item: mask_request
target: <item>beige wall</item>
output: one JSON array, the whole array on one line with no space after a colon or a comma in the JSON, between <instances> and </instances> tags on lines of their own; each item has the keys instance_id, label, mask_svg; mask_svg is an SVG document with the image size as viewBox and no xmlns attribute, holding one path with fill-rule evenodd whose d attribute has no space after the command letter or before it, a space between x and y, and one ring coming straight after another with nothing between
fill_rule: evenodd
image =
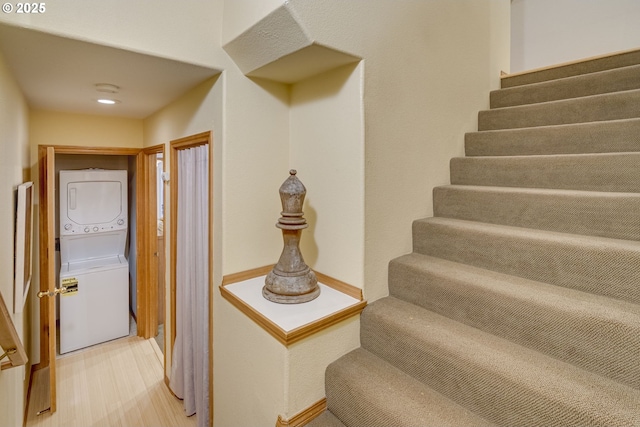
<instances>
[{"instance_id":1,"label":"beige wall","mask_svg":"<svg viewBox=\"0 0 640 427\"><path fill-rule=\"evenodd\" d=\"M5 65L4 59L0 53L0 130L0 194L0 266L0 293L11 315L17 331L29 355L29 337L30 323L28 302L23 313L13 314L14 291L13 287L14 267L14 240L16 208L16 190L18 185L31 179L28 137L28 108L25 100L19 89L15 80ZM0 426L21 426L26 402L29 365L0 371Z\"/></svg>"},{"instance_id":2,"label":"beige wall","mask_svg":"<svg viewBox=\"0 0 640 427\"><path fill-rule=\"evenodd\" d=\"M305 2L292 0L288 4L301 22L319 42L364 58L361 63L336 69L288 86L243 76L228 56L214 65L225 71L209 86L199 88L145 120L145 147L211 128L214 134L216 196L214 306L214 334L215 422L224 425L271 425L280 414L287 419L324 396L324 370L329 362L358 345L359 319L353 319L286 349L220 297L217 288L221 276L276 262L281 249L281 235L274 225L281 211L277 191L289 168L296 168L308 191L304 214L311 226L302 234L302 251L309 264L317 270L364 289L367 299L374 300L387 294L386 270L389 260L411 250L411 221L432 214L431 188L449 182L449 158L463 154L463 132L475 129L478 110L487 107L489 90L497 88L500 71L508 67L509 1L451 1L397 3L390 1L332 1ZM243 32L283 2L262 3L247 0L225 3L224 42Z\"/></svg>"},{"instance_id":3,"label":"beige wall","mask_svg":"<svg viewBox=\"0 0 640 427\"><path fill-rule=\"evenodd\" d=\"M283 4L285 0L264 0L260 1L250 0L224 0L224 13L221 46L232 40L261 19Z\"/></svg>"},{"instance_id":4,"label":"beige wall","mask_svg":"<svg viewBox=\"0 0 640 427\"><path fill-rule=\"evenodd\" d=\"M636 0L609 0L605 1L563 0L512 0L511 17L512 25L511 72L517 72L620 51L640 48L640 3Z\"/></svg>"},{"instance_id":5,"label":"beige wall","mask_svg":"<svg viewBox=\"0 0 640 427\"><path fill-rule=\"evenodd\" d=\"M509 68L509 0L404 2L359 0L355 1L326 0L314 2L291 0L289 5L318 42L364 58L364 166L365 231L364 288L367 299L374 300L387 294L387 264L393 258L411 251L411 224L413 220L432 215L432 187L449 183L449 159L463 154L463 137L465 132L477 129L477 111L488 107L488 91L498 88L500 71Z\"/></svg>"},{"instance_id":6,"label":"beige wall","mask_svg":"<svg viewBox=\"0 0 640 427\"><path fill-rule=\"evenodd\" d=\"M0 14L0 21L62 35L144 53L156 54L162 57L205 65L214 65L214 54L218 45L221 31L220 26L212 24L222 12L222 1L182 0L154 0L154 2L121 0L57 0L53 3L46 3L46 12L42 14Z\"/></svg>"},{"instance_id":7,"label":"beige wall","mask_svg":"<svg viewBox=\"0 0 640 427\"><path fill-rule=\"evenodd\" d=\"M301 250L307 264L316 270L361 288L364 284L363 270L364 254L364 136L362 93L364 62L357 65L347 65L292 85L290 111L290 167L298 171L298 177L308 189L303 211L309 226L302 234ZM274 228L274 233L280 234L278 230ZM283 181L288 176L283 173Z\"/></svg>"},{"instance_id":8,"label":"beige wall","mask_svg":"<svg viewBox=\"0 0 640 427\"><path fill-rule=\"evenodd\" d=\"M209 80L135 126L121 124L115 127L132 137L132 147L151 146L207 130L214 131L214 369L215 423L222 425L273 425L278 414L289 417L318 400L323 394L324 369L330 361L358 345L359 319L350 320L286 349L222 299L217 289L222 276L276 262L281 250L281 236L274 226L281 209L277 191L291 167L296 167L309 192L305 209L310 226L303 235L303 248L310 264L320 271L362 288L370 302L387 294L386 271L389 260L411 250L411 221L432 214L431 187L448 183L448 159L463 153L463 132L475 129L478 110L487 107L489 90L497 87L500 70L508 68L508 0L441 0L426 2L400 2L389 0L326 0L285 2L315 41L360 57L363 61L290 85L245 77L220 46L284 3L280 0L223 0L176 2L162 0L144 13L145 5L133 5L123 0L89 0L80 5L71 0L60 0L45 17L1 16L0 20L20 20L23 25L135 50L203 64L224 70L220 76ZM47 143L110 145L110 141L96 142L107 134L81 131L91 118L59 113L34 111L31 147ZM190 19L174 20L187 7Z\"/></svg>"},{"instance_id":9,"label":"beige wall","mask_svg":"<svg viewBox=\"0 0 640 427\"><path fill-rule=\"evenodd\" d=\"M30 118L30 138L33 161L37 158L37 145L67 145L83 147L112 147L141 148L143 143L143 120L123 118L38 110L32 110Z\"/></svg>"}]
</instances>

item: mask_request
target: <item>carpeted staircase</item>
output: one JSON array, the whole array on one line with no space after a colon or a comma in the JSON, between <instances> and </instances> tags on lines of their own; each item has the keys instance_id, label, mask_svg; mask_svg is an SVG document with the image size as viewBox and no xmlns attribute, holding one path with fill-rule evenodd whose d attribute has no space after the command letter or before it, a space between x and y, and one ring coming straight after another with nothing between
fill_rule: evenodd
<instances>
[{"instance_id":1,"label":"carpeted staircase","mask_svg":"<svg viewBox=\"0 0 640 427\"><path fill-rule=\"evenodd\" d=\"M434 189L434 217L413 222L413 252L392 261L389 266L389 296L368 305L361 317L361 347L331 364L325 373L328 410L308 425L313 426L387 427L392 426L640 426L640 51L635 51L503 78L502 89L491 93L491 110L479 112L479 131L466 135L466 157L451 159L451 185Z\"/></svg>"}]
</instances>

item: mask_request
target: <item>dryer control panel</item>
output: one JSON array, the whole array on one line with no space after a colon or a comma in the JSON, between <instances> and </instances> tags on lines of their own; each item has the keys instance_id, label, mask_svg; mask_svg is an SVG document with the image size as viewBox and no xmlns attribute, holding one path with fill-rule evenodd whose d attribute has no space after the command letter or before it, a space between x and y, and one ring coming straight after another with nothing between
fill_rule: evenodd
<instances>
[{"instance_id":1,"label":"dryer control panel","mask_svg":"<svg viewBox=\"0 0 640 427\"><path fill-rule=\"evenodd\" d=\"M60 215L59 220L61 237L66 236L110 232L128 229L127 200L127 170L119 170L87 169L89 170L60 171Z\"/></svg>"}]
</instances>

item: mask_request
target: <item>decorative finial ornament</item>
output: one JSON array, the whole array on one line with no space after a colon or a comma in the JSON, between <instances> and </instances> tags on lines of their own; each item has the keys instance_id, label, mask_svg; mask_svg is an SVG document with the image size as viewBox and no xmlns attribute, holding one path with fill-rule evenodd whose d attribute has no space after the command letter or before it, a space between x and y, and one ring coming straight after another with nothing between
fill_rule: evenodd
<instances>
[{"instance_id":1,"label":"decorative finial ornament","mask_svg":"<svg viewBox=\"0 0 640 427\"><path fill-rule=\"evenodd\" d=\"M278 262L266 278L262 293L267 300L278 303L293 304L308 302L319 296L320 291L315 274L305 263L299 248L299 244L302 230L309 226L303 216L302 207L306 193L306 189L302 183L296 176L297 171L292 169L289 176L281 186L279 190L282 207L281 217L276 225L283 232L284 247Z\"/></svg>"}]
</instances>

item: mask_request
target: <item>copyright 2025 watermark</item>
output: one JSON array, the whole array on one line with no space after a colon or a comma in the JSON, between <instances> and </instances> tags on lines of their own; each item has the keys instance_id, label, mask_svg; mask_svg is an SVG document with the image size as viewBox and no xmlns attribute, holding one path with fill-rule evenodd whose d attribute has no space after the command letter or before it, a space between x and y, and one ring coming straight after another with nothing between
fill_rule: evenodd
<instances>
[{"instance_id":1,"label":"copyright 2025 watermark","mask_svg":"<svg viewBox=\"0 0 640 427\"><path fill-rule=\"evenodd\" d=\"M16 13L17 14L41 14L46 12L46 3L11 3L7 2L2 4L2 11L6 14Z\"/></svg>"}]
</instances>

